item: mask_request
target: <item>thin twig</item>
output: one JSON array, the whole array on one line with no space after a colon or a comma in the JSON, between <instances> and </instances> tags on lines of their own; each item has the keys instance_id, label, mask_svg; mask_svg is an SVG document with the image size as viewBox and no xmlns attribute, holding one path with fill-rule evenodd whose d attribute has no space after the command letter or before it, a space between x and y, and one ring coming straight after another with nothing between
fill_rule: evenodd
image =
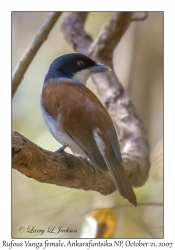
<instances>
[{"instance_id":1,"label":"thin twig","mask_svg":"<svg viewBox=\"0 0 175 250\"><path fill-rule=\"evenodd\" d=\"M19 62L13 73L12 78L12 97L13 97L28 67L32 61L36 54L39 49L43 43L46 39L57 20L61 14L61 12L52 12L45 21L34 39L31 43L22 57Z\"/></svg>"},{"instance_id":2,"label":"thin twig","mask_svg":"<svg viewBox=\"0 0 175 250\"><path fill-rule=\"evenodd\" d=\"M135 21L142 21L146 20L148 16L148 12L146 11L141 12L143 13L142 17L134 17L130 20ZM136 11L136 13L137 13L137 12Z\"/></svg>"}]
</instances>

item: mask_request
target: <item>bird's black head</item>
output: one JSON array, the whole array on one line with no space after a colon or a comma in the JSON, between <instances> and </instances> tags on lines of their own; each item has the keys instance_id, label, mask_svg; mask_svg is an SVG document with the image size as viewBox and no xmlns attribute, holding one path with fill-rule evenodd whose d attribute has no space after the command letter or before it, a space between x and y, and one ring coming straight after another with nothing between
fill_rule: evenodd
<instances>
[{"instance_id":1,"label":"bird's black head","mask_svg":"<svg viewBox=\"0 0 175 250\"><path fill-rule=\"evenodd\" d=\"M110 69L106 66L102 64L96 62L90 58L82 54L76 53L72 53L70 54L66 54L59 57L54 60L51 64L48 72L45 78L45 82L50 79L58 78L66 78L73 79L77 80L82 83L85 84L89 76L95 73L105 71Z\"/></svg>"}]
</instances>

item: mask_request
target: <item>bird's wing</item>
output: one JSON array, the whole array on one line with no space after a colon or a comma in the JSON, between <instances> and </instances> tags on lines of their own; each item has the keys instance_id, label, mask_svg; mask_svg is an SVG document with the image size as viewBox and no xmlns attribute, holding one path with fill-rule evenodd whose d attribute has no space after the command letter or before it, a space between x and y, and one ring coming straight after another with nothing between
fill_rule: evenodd
<instances>
[{"instance_id":1,"label":"bird's wing","mask_svg":"<svg viewBox=\"0 0 175 250\"><path fill-rule=\"evenodd\" d=\"M99 138L101 138L103 143L105 140L104 150L104 154L102 151L101 145L97 142L99 141L94 139L94 133L89 133L85 139L85 137L81 138L80 134L76 134L69 132L69 136L73 137L72 138L79 146L85 153L94 165L98 168L100 167L103 171L104 170L108 169L110 171L111 175L116 187L121 195L126 199L127 199L135 206L137 206L137 203L135 194L133 190L130 182L127 176L122 163L122 160L119 148L117 148L118 144L116 132L112 130L108 130L108 134L103 131L99 130Z\"/></svg>"},{"instance_id":2,"label":"bird's wing","mask_svg":"<svg viewBox=\"0 0 175 250\"><path fill-rule=\"evenodd\" d=\"M101 169L105 171L109 169L108 168L103 157L102 156L100 152L92 135L93 134L89 134L88 137L88 143L83 143L83 141L78 137L80 136L75 135L72 133L68 132L69 135L77 144L84 152L94 165L97 169Z\"/></svg>"},{"instance_id":3,"label":"bird's wing","mask_svg":"<svg viewBox=\"0 0 175 250\"><path fill-rule=\"evenodd\" d=\"M135 194L133 190L130 182L127 176L122 163L122 159L120 151L118 139L114 126L111 123L107 125L107 131L106 135L100 135L105 138L105 142L106 142L108 146L105 151L104 158L110 172L112 176L114 182L119 192L123 197L127 199L135 206L137 206L137 202Z\"/></svg>"},{"instance_id":4,"label":"bird's wing","mask_svg":"<svg viewBox=\"0 0 175 250\"><path fill-rule=\"evenodd\" d=\"M114 126L115 125L111 126L108 129L108 133L111 144L114 152L115 156L119 162L123 160L122 159L120 151L120 147L117 134Z\"/></svg>"},{"instance_id":5,"label":"bird's wing","mask_svg":"<svg viewBox=\"0 0 175 250\"><path fill-rule=\"evenodd\" d=\"M104 157L109 170L112 176L114 182L119 192L124 198L129 200L129 202L133 204L135 206L137 206L137 202L135 194L130 183L123 167L122 162L118 162L115 158L109 158L109 157L105 155Z\"/></svg>"},{"instance_id":6,"label":"bird's wing","mask_svg":"<svg viewBox=\"0 0 175 250\"><path fill-rule=\"evenodd\" d=\"M44 105L47 112L54 117L60 117L60 123L65 133L67 133L78 145L85 153L96 167L98 167L104 170L109 169L115 184L118 190L123 197L127 199L136 206L136 198L133 190L122 164L122 160L118 143L118 139L112 120L106 110L95 95L87 88L84 85L67 82L56 85L50 85L43 94L43 98L50 98L50 102Z\"/></svg>"},{"instance_id":7,"label":"bird's wing","mask_svg":"<svg viewBox=\"0 0 175 250\"><path fill-rule=\"evenodd\" d=\"M56 119L58 118L61 126L65 133L73 139L76 143L84 152L87 156L97 168L104 170L108 170L107 166L98 148L94 139L92 131L88 124L92 124L91 120L95 119L97 123L97 117L92 116L94 112L92 103L89 100L88 95L92 92L87 88L81 84L72 83L68 81L61 82L57 84L53 84L52 80L47 83L47 87L43 89L42 96L42 104L48 114Z\"/></svg>"}]
</instances>

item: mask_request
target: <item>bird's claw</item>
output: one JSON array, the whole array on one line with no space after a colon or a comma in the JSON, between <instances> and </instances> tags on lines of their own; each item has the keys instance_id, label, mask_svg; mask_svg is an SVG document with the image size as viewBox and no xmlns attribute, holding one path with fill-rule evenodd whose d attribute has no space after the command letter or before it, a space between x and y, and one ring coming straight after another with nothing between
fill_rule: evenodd
<instances>
[{"instance_id":1,"label":"bird's claw","mask_svg":"<svg viewBox=\"0 0 175 250\"><path fill-rule=\"evenodd\" d=\"M69 145L65 145L61 146L57 151L56 149L55 153L60 153L64 152L64 149Z\"/></svg>"}]
</instances>

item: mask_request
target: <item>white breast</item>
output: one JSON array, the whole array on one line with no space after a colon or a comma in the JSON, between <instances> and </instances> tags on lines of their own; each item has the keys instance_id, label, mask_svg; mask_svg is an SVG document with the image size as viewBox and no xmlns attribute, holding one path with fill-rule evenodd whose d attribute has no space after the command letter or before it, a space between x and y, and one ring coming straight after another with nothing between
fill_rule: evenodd
<instances>
[{"instance_id":1,"label":"white breast","mask_svg":"<svg viewBox=\"0 0 175 250\"><path fill-rule=\"evenodd\" d=\"M81 155L82 156L86 158L88 158L87 157L80 147L75 143L75 142L67 133L63 132L62 128L59 122L61 118L61 115L57 120L51 116L49 116L43 107L42 102L40 104L42 116L45 123L49 131L56 140L63 145L68 145L68 146L72 151L75 154Z\"/></svg>"}]
</instances>

